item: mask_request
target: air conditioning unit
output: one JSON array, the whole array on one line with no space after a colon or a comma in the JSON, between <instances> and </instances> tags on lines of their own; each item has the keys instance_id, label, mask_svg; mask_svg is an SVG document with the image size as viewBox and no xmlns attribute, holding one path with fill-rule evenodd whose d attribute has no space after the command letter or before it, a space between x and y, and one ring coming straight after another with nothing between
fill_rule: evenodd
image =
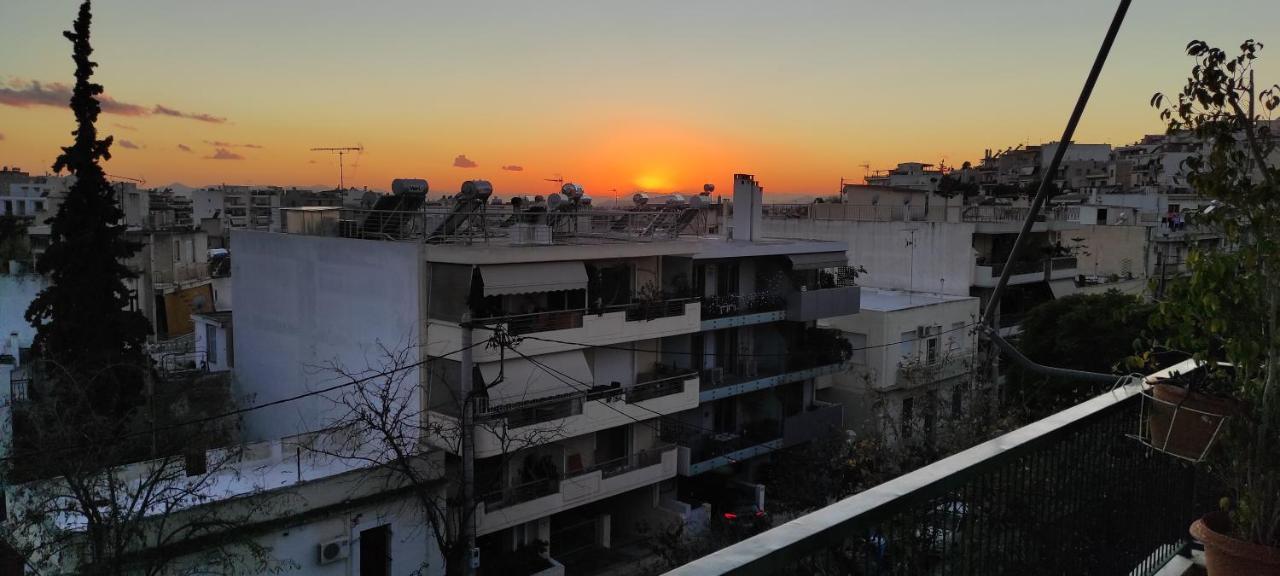
<instances>
[{"instance_id":1,"label":"air conditioning unit","mask_svg":"<svg viewBox=\"0 0 1280 576\"><path fill-rule=\"evenodd\" d=\"M348 558L350 553L350 544L348 539L343 537L318 544L318 563L321 565L331 564Z\"/></svg>"}]
</instances>

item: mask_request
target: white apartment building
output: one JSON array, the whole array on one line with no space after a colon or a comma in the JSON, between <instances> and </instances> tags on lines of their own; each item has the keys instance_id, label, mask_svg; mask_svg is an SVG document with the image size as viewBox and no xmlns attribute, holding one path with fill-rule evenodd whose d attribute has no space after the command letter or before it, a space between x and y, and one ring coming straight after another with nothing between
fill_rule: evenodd
<instances>
[{"instance_id":1,"label":"white apartment building","mask_svg":"<svg viewBox=\"0 0 1280 576\"><path fill-rule=\"evenodd\" d=\"M976 364L975 326L980 314L978 298L943 294L864 288L861 295L861 309L857 314L824 320L819 324L840 330L855 350L848 370L820 378L817 398L846 406L846 427L859 433L881 438L890 446L931 443L947 432L950 425L970 416L972 407L982 404L986 388L975 384L971 376Z\"/></svg>"},{"instance_id":2,"label":"white apartment building","mask_svg":"<svg viewBox=\"0 0 1280 576\"><path fill-rule=\"evenodd\" d=\"M569 568L635 536L638 523L705 525L710 511L721 504L700 498L709 483L754 482L768 454L842 428L844 407L817 399L814 381L845 368L837 332L817 328L816 321L857 312L859 289L848 274L844 242L767 239L760 226L761 189L751 176L736 175L732 239L707 233L724 218L724 205L710 204L705 196L624 210L594 210L568 190L542 205L491 206L487 183L468 183L449 209L422 208L425 192L409 192L387 197L404 215L316 207L285 210L289 233L234 231L234 367L238 392L266 403L335 383L331 365L377 370L381 350L408 350L411 358L427 361L426 369L408 369L404 402L428 407L420 416L436 423L441 433L428 438L456 465L464 313L474 320L473 341L483 343L504 332L516 340L505 348L483 344L472 349L478 416L475 466L480 504L475 520L482 560L538 540L549 543L548 555ZM276 438L332 425L335 398L319 395L246 415L246 431L253 440Z\"/></svg>"},{"instance_id":3,"label":"white apartment building","mask_svg":"<svg viewBox=\"0 0 1280 576\"><path fill-rule=\"evenodd\" d=\"M959 198L948 200L932 194L938 203L923 211L923 201L909 206L827 203L804 205L766 205L762 230L768 237L839 241L848 245L848 260L865 268L858 282L864 286L907 291L978 297L984 306L1006 265L1014 268L999 308L1001 327L1007 332L1015 332L1023 314L1039 303L1073 293L1080 266L1073 252L1075 233L1080 227L1081 206L1046 209L1043 219L1033 224L1030 242L1019 262L1006 261L1029 208L1009 205L957 205Z\"/></svg>"}]
</instances>

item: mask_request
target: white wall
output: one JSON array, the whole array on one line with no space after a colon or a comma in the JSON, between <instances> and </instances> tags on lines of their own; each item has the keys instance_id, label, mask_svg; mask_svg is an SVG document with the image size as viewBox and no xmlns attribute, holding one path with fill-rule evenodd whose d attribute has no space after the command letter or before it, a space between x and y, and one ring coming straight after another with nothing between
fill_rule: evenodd
<instances>
[{"instance_id":1,"label":"white wall","mask_svg":"<svg viewBox=\"0 0 1280 576\"><path fill-rule=\"evenodd\" d=\"M373 241L234 230L232 243L236 248L232 273L233 291L241 296L234 310L236 393L255 395L250 404L263 403L304 393L345 380L327 367L335 363L352 372L381 368L379 343L394 350L419 345L420 279L424 268L417 244ZM250 412L244 420L249 441L280 437L324 427L337 415L332 399L313 396L279 406ZM416 370L405 371L407 382L418 382Z\"/></svg>"},{"instance_id":2,"label":"white wall","mask_svg":"<svg viewBox=\"0 0 1280 576\"><path fill-rule=\"evenodd\" d=\"M225 327L206 317L198 315L192 315L195 350L207 364L208 370L216 372L231 370L230 359L228 355L228 333ZM210 353L210 343L207 339L211 328L214 334L212 353Z\"/></svg>"},{"instance_id":3,"label":"white wall","mask_svg":"<svg viewBox=\"0 0 1280 576\"><path fill-rule=\"evenodd\" d=\"M765 219L763 223L764 237L845 241L850 265L861 265L868 271L857 280L862 286L932 292L968 296L974 272L973 240L975 225L971 223L925 222L886 222ZM914 230L914 263L912 259L912 246L906 246L912 235L907 230Z\"/></svg>"},{"instance_id":4,"label":"white wall","mask_svg":"<svg viewBox=\"0 0 1280 576\"><path fill-rule=\"evenodd\" d=\"M20 346L29 347L35 335L35 330L26 320L24 316L27 309L34 298L48 283L43 276L35 274L22 274L18 275L0 274L0 349L11 333L17 332ZM10 352L16 355L17 350Z\"/></svg>"}]
</instances>

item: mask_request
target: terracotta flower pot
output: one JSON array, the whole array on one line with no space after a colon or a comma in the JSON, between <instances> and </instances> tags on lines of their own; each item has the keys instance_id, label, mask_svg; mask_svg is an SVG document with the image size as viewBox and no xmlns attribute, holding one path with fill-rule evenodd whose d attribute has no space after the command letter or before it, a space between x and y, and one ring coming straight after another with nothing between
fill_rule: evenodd
<instances>
[{"instance_id":1,"label":"terracotta flower pot","mask_svg":"<svg viewBox=\"0 0 1280 576\"><path fill-rule=\"evenodd\" d=\"M1189 392L1181 386L1166 384L1155 384L1152 388L1152 393L1157 402L1151 402L1148 423L1151 445L1166 452L1195 460L1201 459L1224 419L1237 411L1233 400L1209 396L1195 392Z\"/></svg>"},{"instance_id":2,"label":"terracotta flower pot","mask_svg":"<svg viewBox=\"0 0 1280 576\"><path fill-rule=\"evenodd\" d=\"M1229 519L1224 513L1216 512L1207 515L1196 521L1190 528L1191 535L1204 544L1206 565L1209 576L1280 576L1280 548L1264 546L1237 539L1229 535Z\"/></svg>"}]
</instances>

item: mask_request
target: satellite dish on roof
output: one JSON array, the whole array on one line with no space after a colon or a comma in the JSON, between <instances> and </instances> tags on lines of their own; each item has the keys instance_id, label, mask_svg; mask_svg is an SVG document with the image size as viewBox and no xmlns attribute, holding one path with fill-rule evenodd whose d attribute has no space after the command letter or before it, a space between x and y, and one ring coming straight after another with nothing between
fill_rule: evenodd
<instances>
[{"instance_id":1,"label":"satellite dish on roof","mask_svg":"<svg viewBox=\"0 0 1280 576\"><path fill-rule=\"evenodd\" d=\"M593 199L589 196L584 195L579 199L579 203L584 206L592 206Z\"/></svg>"},{"instance_id":2,"label":"satellite dish on roof","mask_svg":"<svg viewBox=\"0 0 1280 576\"><path fill-rule=\"evenodd\" d=\"M643 206L647 204L649 200L648 195L642 192L636 192L632 197L633 203L638 206Z\"/></svg>"},{"instance_id":3,"label":"satellite dish on roof","mask_svg":"<svg viewBox=\"0 0 1280 576\"><path fill-rule=\"evenodd\" d=\"M566 199L575 200L582 197L584 193L583 187L574 183L565 183L561 188L561 193Z\"/></svg>"},{"instance_id":4,"label":"satellite dish on roof","mask_svg":"<svg viewBox=\"0 0 1280 576\"><path fill-rule=\"evenodd\" d=\"M554 211L561 209L563 207L568 205L568 202L565 197L558 193L553 193L548 196L546 201L549 210Z\"/></svg>"},{"instance_id":5,"label":"satellite dish on roof","mask_svg":"<svg viewBox=\"0 0 1280 576\"><path fill-rule=\"evenodd\" d=\"M715 188L714 184L708 183L704 185L702 195L709 195L714 192Z\"/></svg>"}]
</instances>

